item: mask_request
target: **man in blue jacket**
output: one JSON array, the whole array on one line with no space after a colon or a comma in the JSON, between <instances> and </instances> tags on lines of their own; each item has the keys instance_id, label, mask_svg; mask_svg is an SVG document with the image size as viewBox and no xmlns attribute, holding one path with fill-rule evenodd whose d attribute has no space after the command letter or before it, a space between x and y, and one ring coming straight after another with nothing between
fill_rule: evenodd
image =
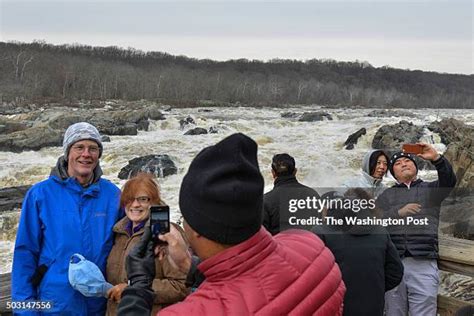
<instances>
[{"instance_id":1,"label":"man in blue jacket","mask_svg":"<svg viewBox=\"0 0 474 316\"><path fill-rule=\"evenodd\" d=\"M12 272L12 301L30 301L51 302L42 306L51 307L42 311L62 315L104 315L106 306L106 298L87 298L72 288L68 280L68 270L69 260L72 254L79 253L99 267L104 273L107 258L113 243L112 227L119 218L119 202L120 190L111 182L101 178L102 173L99 162L103 149L101 138L97 129L89 123L81 122L70 126L65 133L63 143L64 155L59 158L48 179L34 185L27 193L23 203L14 252ZM38 310L32 311L26 308L15 310L15 312L37 314Z\"/></svg>"}]
</instances>

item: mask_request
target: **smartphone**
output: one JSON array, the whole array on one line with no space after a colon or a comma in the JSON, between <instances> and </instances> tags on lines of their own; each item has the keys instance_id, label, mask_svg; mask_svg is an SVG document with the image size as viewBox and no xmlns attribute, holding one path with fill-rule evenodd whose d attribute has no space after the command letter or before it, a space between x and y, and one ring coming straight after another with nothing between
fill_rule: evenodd
<instances>
[{"instance_id":1,"label":"smartphone","mask_svg":"<svg viewBox=\"0 0 474 316\"><path fill-rule=\"evenodd\" d=\"M417 154L422 154L423 152L423 148L421 145L415 144L403 144L402 149L402 150L404 153Z\"/></svg>"},{"instance_id":2,"label":"smartphone","mask_svg":"<svg viewBox=\"0 0 474 316\"><path fill-rule=\"evenodd\" d=\"M170 230L170 217L169 206L165 205L154 205L150 207L150 227L152 235L153 241L156 243L163 243L158 237L159 234L167 234Z\"/></svg>"}]
</instances>

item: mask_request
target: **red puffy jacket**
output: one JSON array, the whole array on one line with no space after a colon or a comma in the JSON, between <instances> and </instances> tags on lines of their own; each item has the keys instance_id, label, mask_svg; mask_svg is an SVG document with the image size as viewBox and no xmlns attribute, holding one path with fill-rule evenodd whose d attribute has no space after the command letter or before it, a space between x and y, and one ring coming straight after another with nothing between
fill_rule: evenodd
<instances>
[{"instance_id":1,"label":"red puffy jacket","mask_svg":"<svg viewBox=\"0 0 474 316\"><path fill-rule=\"evenodd\" d=\"M342 315L342 307L345 290L340 271L332 254L319 238L310 232L299 230L285 231L273 237L263 228L249 239L202 262L198 267L206 278L196 291L180 303L171 306L159 312L159 315L221 315L225 316L242 315Z\"/></svg>"}]
</instances>

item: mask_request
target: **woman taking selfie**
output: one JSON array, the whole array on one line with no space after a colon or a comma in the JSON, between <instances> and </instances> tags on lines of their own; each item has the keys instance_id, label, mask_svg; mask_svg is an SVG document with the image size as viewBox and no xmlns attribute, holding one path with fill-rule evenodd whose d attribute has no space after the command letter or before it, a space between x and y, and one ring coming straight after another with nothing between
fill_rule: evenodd
<instances>
[{"instance_id":1,"label":"woman taking selfie","mask_svg":"<svg viewBox=\"0 0 474 316\"><path fill-rule=\"evenodd\" d=\"M122 292L127 285L128 281L125 266L125 261L126 257L140 239L145 229L151 229L146 224L150 216L150 206L162 204L159 193L159 187L150 174L140 174L135 177L128 180L125 184L122 191L120 202L121 206L125 209L126 216L117 222L113 229L115 236L114 244L112 249L108 258L106 271L107 279L114 286L108 293L107 315L116 315L118 303L120 302ZM177 302L185 298L188 293L185 283L186 275L181 272L170 264L166 256L161 259L157 256L155 259L155 267L156 275L152 287L155 293L155 299L152 314L156 314L157 311L166 306Z\"/></svg>"}]
</instances>

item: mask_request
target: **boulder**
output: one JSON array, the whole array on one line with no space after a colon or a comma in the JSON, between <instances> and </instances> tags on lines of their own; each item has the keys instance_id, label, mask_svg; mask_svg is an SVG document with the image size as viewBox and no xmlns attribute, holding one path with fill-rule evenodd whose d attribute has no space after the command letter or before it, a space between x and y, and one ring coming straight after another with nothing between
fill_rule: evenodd
<instances>
[{"instance_id":1,"label":"boulder","mask_svg":"<svg viewBox=\"0 0 474 316\"><path fill-rule=\"evenodd\" d=\"M150 173L154 175L159 178L162 178L177 173L177 167L168 155L164 154L158 155L149 155L135 158L129 161L128 165L122 168L118 174L118 178L123 179L128 179L136 175L137 173L142 172Z\"/></svg>"},{"instance_id":2,"label":"boulder","mask_svg":"<svg viewBox=\"0 0 474 316\"><path fill-rule=\"evenodd\" d=\"M0 120L0 134L8 134L19 131L25 130L29 128L29 126L27 124L18 122L13 122L5 120Z\"/></svg>"},{"instance_id":3,"label":"boulder","mask_svg":"<svg viewBox=\"0 0 474 316\"><path fill-rule=\"evenodd\" d=\"M428 129L436 133L441 137L441 141L446 145L448 145L452 142L456 142L462 140L463 137L468 137L472 138L474 134L474 127L469 126L458 120L453 118L443 119L440 121L435 121L431 123L427 126Z\"/></svg>"},{"instance_id":4,"label":"boulder","mask_svg":"<svg viewBox=\"0 0 474 316\"><path fill-rule=\"evenodd\" d=\"M37 127L33 127L23 131L14 132L6 135L0 135L0 151L22 152L28 150L38 150L44 147L58 146L62 146L62 140L64 131L60 131L47 126L39 126Z\"/></svg>"},{"instance_id":5,"label":"boulder","mask_svg":"<svg viewBox=\"0 0 474 316\"><path fill-rule=\"evenodd\" d=\"M187 116L186 118L182 119L181 118L179 122L180 126L181 131L182 130L189 125L194 125L196 124L194 120L191 116Z\"/></svg>"},{"instance_id":6,"label":"boulder","mask_svg":"<svg viewBox=\"0 0 474 316\"><path fill-rule=\"evenodd\" d=\"M209 134L214 134L218 133L218 128L214 126L211 126L208 131Z\"/></svg>"},{"instance_id":7,"label":"boulder","mask_svg":"<svg viewBox=\"0 0 474 316\"><path fill-rule=\"evenodd\" d=\"M155 120L164 120L166 119L159 107L160 106L154 105L153 105L146 108L146 114L148 119Z\"/></svg>"},{"instance_id":8,"label":"boulder","mask_svg":"<svg viewBox=\"0 0 474 316\"><path fill-rule=\"evenodd\" d=\"M380 110L374 110L370 112L367 116L372 117L401 117L403 116L412 117L416 116L414 114L408 111L400 110L399 110L398 110L378 109Z\"/></svg>"},{"instance_id":9,"label":"boulder","mask_svg":"<svg viewBox=\"0 0 474 316\"><path fill-rule=\"evenodd\" d=\"M350 150L352 150L353 149L355 144L357 144L358 140L361 136L366 134L366 130L365 128L361 128L356 132L350 135L349 136L343 145L346 146L345 149Z\"/></svg>"},{"instance_id":10,"label":"boulder","mask_svg":"<svg viewBox=\"0 0 474 316\"><path fill-rule=\"evenodd\" d=\"M449 136L449 126L447 135L451 140L456 139L460 140L455 142L450 142L444 155L448 161L452 164L453 170L456 175L457 181L455 190L451 193L450 197L444 202L440 212L441 226L448 227L444 232L452 234L456 237L474 240L474 211L474 139L472 131L470 127L455 123L458 127L455 135Z\"/></svg>"},{"instance_id":11,"label":"boulder","mask_svg":"<svg viewBox=\"0 0 474 316\"><path fill-rule=\"evenodd\" d=\"M299 119L299 121L304 122L308 122L321 121L327 119L327 120L331 120L333 119L331 115L329 113L322 111L318 111L320 112L307 112L303 113Z\"/></svg>"},{"instance_id":12,"label":"boulder","mask_svg":"<svg viewBox=\"0 0 474 316\"><path fill-rule=\"evenodd\" d=\"M372 148L377 149L382 149L390 156L394 153L401 150L403 144L408 143L417 143L424 133L424 126L419 126L407 121L403 120L398 123L391 125L384 125L377 130L372 142ZM419 158L415 157L419 169L426 169L433 170L434 166L429 162Z\"/></svg>"},{"instance_id":13,"label":"boulder","mask_svg":"<svg viewBox=\"0 0 474 316\"><path fill-rule=\"evenodd\" d=\"M208 134L207 130L203 128L197 127L192 129L191 129L184 133L184 135L195 135Z\"/></svg>"},{"instance_id":14,"label":"boulder","mask_svg":"<svg viewBox=\"0 0 474 316\"><path fill-rule=\"evenodd\" d=\"M395 151L401 150L402 144L407 143L414 143L418 142L423 135L423 126L417 126L410 122L403 120L398 123L393 125L385 125L379 128L376 133L373 139L372 144L372 148L377 149L386 149L390 150Z\"/></svg>"},{"instance_id":15,"label":"boulder","mask_svg":"<svg viewBox=\"0 0 474 316\"><path fill-rule=\"evenodd\" d=\"M138 133L137 128L137 124L132 123L118 124L114 126L106 125L102 125L102 123L98 124L94 124L98 129L101 134L112 135L137 135Z\"/></svg>"},{"instance_id":16,"label":"boulder","mask_svg":"<svg viewBox=\"0 0 474 316\"><path fill-rule=\"evenodd\" d=\"M24 185L26 186L9 187L0 189L0 212L7 211L15 210L16 209L20 209L23 201L24 196L31 186L32 185Z\"/></svg>"},{"instance_id":17,"label":"boulder","mask_svg":"<svg viewBox=\"0 0 474 316\"><path fill-rule=\"evenodd\" d=\"M280 114L280 116L283 118L296 118L300 116L301 114L293 112L285 112Z\"/></svg>"}]
</instances>

